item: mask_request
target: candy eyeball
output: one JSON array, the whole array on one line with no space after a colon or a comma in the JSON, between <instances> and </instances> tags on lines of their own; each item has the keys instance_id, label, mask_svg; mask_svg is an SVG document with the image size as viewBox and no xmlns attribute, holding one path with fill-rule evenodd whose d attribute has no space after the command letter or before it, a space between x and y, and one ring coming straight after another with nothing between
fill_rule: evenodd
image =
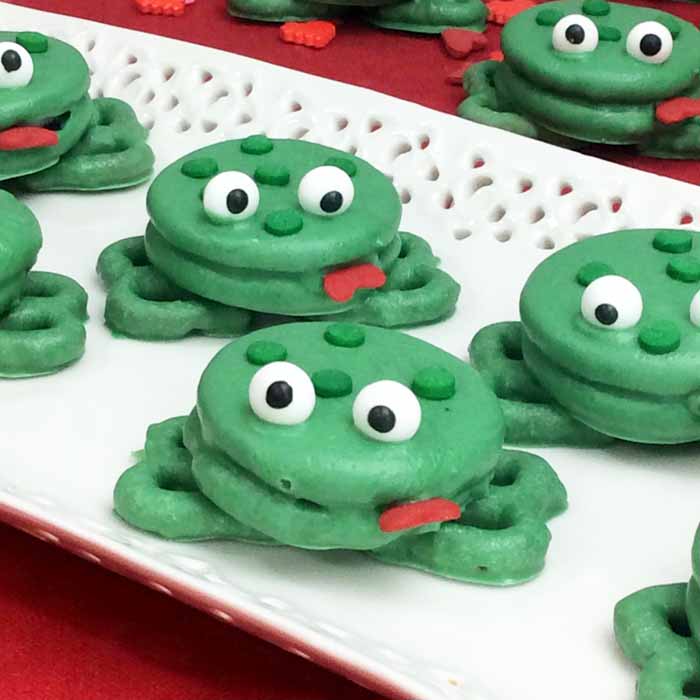
<instances>
[{"instance_id":1,"label":"candy eyeball","mask_svg":"<svg viewBox=\"0 0 700 700\"><path fill-rule=\"evenodd\" d=\"M598 47L599 34L596 26L587 16L574 14L562 17L553 28L552 39L552 46L556 51L568 53L585 53L594 51Z\"/></svg>"},{"instance_id":2,"label":"candy eyeball","mask_svg":"<svg viewBox=\"0 0 700 700\"><path fill-rule=\"evenodd\" d=\"M643 311L643 302L641 294L635 285L625 278L617 275L608 275L598 278L588 285L582 296L581 303L581 312L586 321L597 327L617 330L631 328L639 322Z\"/></svg>"},{"instance_id":3,"label":"candy eyeball","mask_svg":"<svg viewBox=\"0 0 700 700\"><path fill-rule=\"evenodd\" d=\"M308 172L299 183L298 196L299 202L304 210L310 213L328 217L340 215L350 207L354 198L354 185L348 174L340 168L333 166L320 166Z\"/></svg>"},{"instance_id":4,"label":"candy eyeball","mask_svg":"<svg viewBox=\"0 0 700 700\"><path fill-rule=\"evenodd\" d=\"M0 42L0 88L19 87L23 87L29 84L32 79L34 70L32 57L26 49L18 44L11 42Z\"/></svg>"},{"instance_id":5,"label":"candy eyeball","mask_svg":"<svg viewBox=\"0 0 700 700\"><path fill-rule=\"evenodd\" d=\"M353 403L353 420L357 429L369 438L383 442L401 442L409 440L414 436L420 427L422 415L420 403L414 393L404 385L392 380L382 380L366 386L358 394Z\"/></svg>"},{"instance_id":6,"label":"candy eyeball","mask_svg":"<svg viewBox=\"0 0 700 700\"><path fill-rule=\"evenodd\" d=\"M690 321L696 326L700 327L700 291L698 291L693 297L691 301L690 308Z\"/></svg>"},{"instance_id":7,"label":"candy eyeball","mask_svg":"<svg viewBox=\"0 0 700 700\"><path fill-rule=\"evenodd\" d=\"M202 199L204 210L208 217L215 223L224 223L244 220L254 215L258 209L260 198L259 190L253 179L244 173L236 171L225 171L212 178L205 187Z\"/></svg>"},{"instance_id":8,"label":"candy eyeball","mask_svg":"<svg viewBox=\"0 0 700 700\"><path fill-rule=\"evenodd\" d=\"M263 366L255 373L249 385L249 404L256 417L268 423L283 425L296 425L305 422L311 415L315 406L316 398L313 383L309 376L299 366L283 361L276 361Z\"/></svg>"},{"instance_id":9,"label":"candy eyeball","mask_svg":"<svg viewBox=\"0 0 700 700\"><path fill-rule=\"evenodd\" d=\"M656 64L664 63L671 55L673 48L673 39L670 30L659 22L647 21L637 25L628 33L626 44L627 53L641 61Z\"/></svg>"}]
</instances>

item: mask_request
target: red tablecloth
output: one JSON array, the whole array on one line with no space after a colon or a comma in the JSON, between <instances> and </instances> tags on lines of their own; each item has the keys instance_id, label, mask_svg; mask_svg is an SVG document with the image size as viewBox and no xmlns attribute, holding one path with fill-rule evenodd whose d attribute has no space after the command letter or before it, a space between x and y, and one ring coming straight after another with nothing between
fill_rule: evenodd
<instances>
[{"instance_id":1,"label":"red tablecloth","mask_svg":"<svg viewBox=\"0 0 700 700\"><path fill-rule=\"evenodd\" d=\"M0 697L4 700L247 700L366 700L376 696L346 681L163 596L4 526L0 526L0 666ZM445 77L459 65L444 53L439 39L384 32L352 22L342 25L332 45L320 51L283 44L278 38L278 27L232 21L225 13L224 0L198 0L180 19L139 15L129 0L14 0L17 5L66 13L216 47L384 92L452 113L462 97L461 88L446 84ZM599 150L600 154L626 164L700 184L698 161L663 161L638 158L630 152ZM700 20L700 5L671 2L639 2L669 10L696 23ZM498 29L490 27L488 33L491 48L498 47Z\"/></svg>"}]
</instances>

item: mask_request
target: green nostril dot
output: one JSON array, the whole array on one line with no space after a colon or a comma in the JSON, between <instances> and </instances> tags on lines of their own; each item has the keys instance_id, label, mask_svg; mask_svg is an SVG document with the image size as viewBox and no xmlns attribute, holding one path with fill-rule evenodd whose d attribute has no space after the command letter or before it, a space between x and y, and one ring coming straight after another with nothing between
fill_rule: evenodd
<instances>
[{"instance_id":1,"label":"green nostril dot","mask_svg":"<svg viewBox=\"0 0 700 700\"><path fill-rule=\"evenodd\" d=\"M681 341L680 331L675 323L668 321L657 321L644 326L639 333L638 340L640 346L646 353L657 355L666 354L674 351L679 348Z\"/></svg>"},{"instance_id":2,"label":"green nostril dot","mask_svg":"<svg viewBox=\"0 0 700 700\"><path fill-rule=\"evenodd\" d=\"M671 259L668 264L666 270L668 275L672 278L679 281L690 283L694 283L700 281L700 259L690 256L684 256Z\"/></svg>"},{"instance_id":3,"label":"green nostril dot","mask_svg":"<svg viewBox=\"0 0 700 700\"><path fill-rule=\"evenodd\" d=\"M592 16L605 16L609 14L611 10L610 5L606 0L585 0L582 6L582 10L585 15Z\"/></svg>"},{"instance_id":4,"label":"green nostril dot","mask_svg":"<svg viewBox=\"0 0 700 700\"><path fill-rule=\"evenodd\" d=\"M270 213L267 217L264 226L266 231L272 235L281 236L293 235L299 232L303 227L303 220L301 215L295 210L283 210Z\"/></svg>"},{"instance_id":5,"label":"green nostril dot","mask_svg":"<svg viewBox=\"0 0 700 700\"><path fill-rule=\"evenodd\" d=\"M606 263L597 261L593 261L586 264L580 268L577 274L577 282L582 286L586 287L598 278L605 276L614 274L613 269Z\"/></svg>"},{"instance_id":6,"label":"green nostril dot","mask_svg":"<svg viewBox=\"0 0 700 700\"><path fill-rule=\"evenodd\" d=\"M653 247L657 250L663 252L676 254L689 252L692 248L693 244L693 239L691 234L685 231L675 230L662 230L657 233L653 240Z\"/></svg>"},{"instance_id":7,"label":"green nostril dot","mask_svg":"<svg viewBox=\"0 0 700 700\"><path fill-rule=\"evenodd\" d=\"M322 398L336 398L345 396L351 394L353 386L351 377L346 373L341 370L333 369L324 369L313 373L312 380L316 395Z\"/></svg>"}]
</instances>

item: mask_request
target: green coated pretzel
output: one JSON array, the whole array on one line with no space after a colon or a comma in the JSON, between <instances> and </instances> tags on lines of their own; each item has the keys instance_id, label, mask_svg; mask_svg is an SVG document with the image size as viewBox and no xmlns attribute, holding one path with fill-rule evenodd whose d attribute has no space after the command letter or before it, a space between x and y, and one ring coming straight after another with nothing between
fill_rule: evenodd
<instances>
[{"instance_id":1,"label":"green coated pretzel","mask_svg":"<svg viewBox=\"0 0 700 700\"><path fill-rule=\"evenodd\" d=\"M509 585L524 582L534 577L542 570L551 535L545 523L567 508L566 491L551 467L541 458L525 452L505 450L498 462L487 495L465 506L460 520L443 524L437 532L405 537L370 553L382 561L429 571L437 567L442 575L468 581L493 585Z\"/></svg>"},{"instance_id":2,"label":"green coated pretzel","mask_svg":"<svg viewBox=\"0 0 700 700\"><path fill-rule=\"evenodd\" d=\"M192 541L212 539L232 539L262 543L274 543L268 538L243 525L215 506L200 493L192 476L191 467L192 457L182 443L182 431L186 417L176 417L151 426L148 430L145 449L137 464L123 473L115 487L114 498L115 511L125 520L145 531L152 532L169 539Z\"/></svg>"},{"instance_id":3,"label":"green coated pretzel","mask_svg":"<svg viewBox=\"0 0 700 700\"><path fill-rule=\"evenodd\" d=\"M686 613L686 599L688 586L684 584L671 584L647 588L629 596L617 604L614 617L615 635L620 646L627 657L642 669L637 686L638 700L684 700L698 696L700 688L700 649L693 639Z\"/></svg>"},{"instance_id":4,"label":"green coated pretzel","mask_svg":"<svg viewBox=\"0 0 700 700\"><path fill-rule=\"evenodd\" d=\"M119 333L144 339L177 339L196 332L219 336L240 335L250 326L251 314L246 310L217 303L197 296L174 285L149 264L144 247L143 237L135 237L116 242L103 251L98 261L97 269L108 290L105 312L105 316L108 326Z\"/></svg>"},{"instance_id":5,"label":"green coated pretzel","mask_svg":"<svg viewBox=\"0 0 700 700\"><path fill-rule=\"evenodd\" d=\"M0 321L0 376L9 377L33 376L52 373L78 360L84 352L86 333L83 325L86 318L87 295L79 284L68 277L48 272L29 272L22 298Z\"/></svg>"},{"instance_id":6,"label":"green coated pretzel","mask_svg":"<svg viewBox=\"0 0 700 700\"><path fill-rule=\"evenodd\" d=\"M609 444L613 439L595 431L574 419L555 403L526 367L523 361L521 346L522 327L519 322L503 322L486 326L474 336L469 349L471 364L477 369L500 399L506 422L506 442L512 444L536 444L594 446Z\"/></svg>"},{"instance_id":7,"label":"green coated pretzel","mask_svg":"<svg viewBox=\"0 0 700 700\"><path fill-rule=\"evenodd\" d=\"M63 190L92 191L122 188L145 182L150 176L154 162L153 153L146 144L148 132L139 122L132 108L120 100L109 98L94 99L95 111L91 125L76 145L53 166L39 172L19 178L15 181L23 188L33 191L50 191Z\"/></svg>"}]
</instances>

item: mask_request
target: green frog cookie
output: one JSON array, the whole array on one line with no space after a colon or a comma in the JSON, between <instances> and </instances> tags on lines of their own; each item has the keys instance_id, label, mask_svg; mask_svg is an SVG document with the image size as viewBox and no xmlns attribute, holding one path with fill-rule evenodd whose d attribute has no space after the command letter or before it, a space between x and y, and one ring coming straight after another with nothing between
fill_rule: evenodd
<instances>
[{"instance_id":1,"label":"green frog cookie","mask_svg":"<svg viewBox=\"0 0 700 700\"><path fill-rule=\"evenodd\" d=\"M401 332L347 323L309 322L267 327L230 344L215 356L200 380L196 407L188 417L176 418L151 427L139 463L124 473L117 484L114 499L116 512L130 524L168 538L188 540L227 538L313 549L361 549L384 561L462 580L504 585L528 580L541 570L550 539L546 521L566 509L566 491L548 464L532 454L502 450L503 420L497 400L474 370L450 354Z\"/></svg>"},{"instance_id":2,"label":"green frog cookie","mask_svg":"<svg viewBox=\"0 0 700 700\"><path fill-rule=\"evenodd\" d=\"M87 295L80 285L69 278L52 273L30 271L36 260L42 241L39 224L29 209L4 190L0 190L0 377L21 377L52 373L76 361L84 352Z\"/></svg>"},{"instance_id":3,"label":"green frog cookie","mask_svg":"<svg viewBox=\"0 0 700 700\"><path fill-rule=\"evenodd\" d=\"M145 142L147 131L139 124L133 111L126 103L115 99L91 99L88 95L90 77L87 64L77 50L62 41L33 32L0 32L0 180L16 180L19 186L34 191L59 190L100 190L132 186L147 180L152 172L154 157Z\"/></svg>"},{"instance_id":4,"label":"green frog cookie","mask_svg":"<svg viewBox=\"0 0 700 700\"><path fill-rule=\"evenodd\" d=\"M487 10L481 0L228 0L228 9L230 14L237 17L261 21L284 22L300 20L325 19L339 19L351 12L356 7L368 22L384 28L423 33L439 33L448 28L457 27L481 32L485 29Z\"/></svg>"},{"instance_id":5,"label":"green frog cookie","mask_svg":"<svg viewBox=\"0 0 700 700\"><path fill-rule=\"evenodd\" d=\"M441 269L428 244L418 237L398 230L402 204L389 179L362 159L330 148L305 142L254 136L206 147L171 164L155 179L147 195L150 220L144 237L125 239L110 246L101 254L97 269L109 290L104 318L112 330L133 337L152 339L179 338L193 332L221 335L238 335L248 329L253 313L289 316L330 316L382 326L406 326L436 321L453 313L460 286Z\"/></svg>"},{"instance_id":6,"label":"green frog cookie","mask_svg":"<svg viewBox=\"0 0 700 700\"><path fill-rule=\"evenodd\" d=\"M693 574L688 584L683 583L655 586L634 593L618 603L615 610L614 622L616 638L625 655L642 669L637 688L638 700L682 700L700 697L700 529L697 530L692 551L692 562Z\"/></svg>"},{"instance_id":7,"label":"green frog cookie","mask_svg":"<svg viewBox=\"0 0 700 700\"><path fill-rule=\"evenodd\" d=\"M517 15L507 23L502 34L503 62L488 61L474 65L464 74L464 87L469 96L459 107L459 114L467 119L512 131L530 137L576 146L594 143L635 145L647 155L680 158L697 158L700 154L700 31L690 23L658 10L597 0L567 1L539 5Z\"/></svg>"},{"instance_id":8,"label":"green frog cookie","mask_svg":"<svg viewBox=\"0 0 700 700\"><path fill-rule=\"evenodd\" d=\"M542 262L528 279L520 299L521 323L501 323L486 327L475 336L470 347L471 361L501 398L506 417L508 442L528 444L595 444L617 438L634 442L668 444L700 441L700 233L681 230L655 229L651 230L627 230L585 239L562 249Z\"/></svg>"}]
</instances>

